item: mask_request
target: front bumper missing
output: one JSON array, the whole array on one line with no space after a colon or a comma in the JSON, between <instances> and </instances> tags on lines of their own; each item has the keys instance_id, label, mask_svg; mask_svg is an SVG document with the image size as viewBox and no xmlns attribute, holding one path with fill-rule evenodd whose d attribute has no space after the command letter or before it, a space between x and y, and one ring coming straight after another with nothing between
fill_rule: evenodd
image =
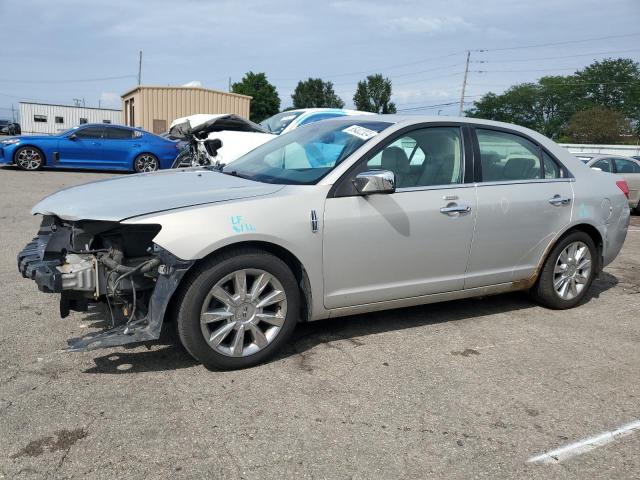
<instances>
[{"instance_id":1,"label":"front bumper missing","mask_svg":"<svg viewBox=\"0 0 640 480\"><path fill-rule=\"evenodd\" d=\"M146 314L140 318L135 318L128 322L103 331L89 334L82 337L69 339L66 351L77 352L155 340L159 338L166 310L170 300L184 275L195 262L181 260L162 248L154 245L154 253L161 261L157 279L149 300ZM18 255L18 268L23 277L33 279L41 291L48 293L61 293L60 306L61 317L65 317L71 310L86 311L88 299L74 295L76 292L63 289L63 274L56 268L62 264L61 260L47 254L52 243L56 243L60 234L66 237L65 232L53 232L49 229L41 227L38 237L34 238Z\"/></svg>"}]
</instances>

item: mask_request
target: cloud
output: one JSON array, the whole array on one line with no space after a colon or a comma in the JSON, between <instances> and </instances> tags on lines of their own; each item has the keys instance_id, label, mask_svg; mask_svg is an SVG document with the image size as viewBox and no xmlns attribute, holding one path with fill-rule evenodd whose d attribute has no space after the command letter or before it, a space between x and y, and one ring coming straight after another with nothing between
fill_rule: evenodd
<instances>
[{"instance_id":1,"label":"cloud","mask_svg":"<svg viewBox=\"0 0 640 480\"><path fill-rule=\"evenodd\" d=\"M118 93L110 92L102 92L100 96L100 105L103 107L108 107L119 108L121 105L121 98Z\"/></svg>"},{"instance_id":2,"label":"cloud","mask_svg":"<svg viewBox=\"0 0 640 480\"><path fill-rule=\"evenodd\" d=\"M419 16L415 17L402 16L387 20L388 25L395 30L411 33L425 33L429 34L444 33L450 33L458 31L471 29L472 25L461 17L454 16L436 17Z\"/></svg>"}]
</instances>

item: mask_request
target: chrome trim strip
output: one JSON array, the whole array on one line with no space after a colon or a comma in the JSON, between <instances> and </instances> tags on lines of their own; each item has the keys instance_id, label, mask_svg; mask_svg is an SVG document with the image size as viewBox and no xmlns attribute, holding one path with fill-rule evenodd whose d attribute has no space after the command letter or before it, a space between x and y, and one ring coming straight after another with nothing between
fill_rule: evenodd
<instances>
[{"instance_id":1,"label":"chrome trim strip","mask_svg":"<svg viewBox=\"0 0 640 480\"><path fill-rule=\"evenodd\" d=\"M552 183L563 183L576 182L575 178L563 178L559 179L540 179L520 180L498 181L483 182L479 182L475 184L478 187L506 185L527 184Z\"/></svg>"}]
</instances>

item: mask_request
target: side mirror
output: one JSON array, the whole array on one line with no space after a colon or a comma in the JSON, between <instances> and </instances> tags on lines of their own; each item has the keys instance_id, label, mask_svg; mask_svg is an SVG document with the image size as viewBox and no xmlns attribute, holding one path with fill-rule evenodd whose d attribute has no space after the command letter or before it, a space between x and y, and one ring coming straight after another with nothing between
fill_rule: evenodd
<instances>
[{"instance_id":1,"label":"side mirror","mask_svg":"<svg viewBox=\"0 0 640 480\"><path fill-rule=\"evenodd\" d=\"M75 141L77 139L77 135L75 133L70 135L67 138L70 140Z\"/></svg>"},{"instance_id":2,"label":"side mirror","mask_svg":"<svg viewBox=\"0 0 640 480\"><path fill-rule=\"evenodd\" d=\"M386 170L374 170L362 172L356 176L353 182L356 189L361 195L379 194L386 193L386 194L395 192L395 176L393 172Z\"/></svg>"},{"instance_id":3,"label":"side mirror","mask_svg":"<svg viewBox=\"0 0 640 480\"><path fill-rule=\"evenodd\" d=\"M205 149L209 155L214 157L217 156L217 153L220 148L222 148L223 144L221 140L218 138L214 138L216 139L205 140L204 144L205 148Z\"/></svg>"}]
</instances>

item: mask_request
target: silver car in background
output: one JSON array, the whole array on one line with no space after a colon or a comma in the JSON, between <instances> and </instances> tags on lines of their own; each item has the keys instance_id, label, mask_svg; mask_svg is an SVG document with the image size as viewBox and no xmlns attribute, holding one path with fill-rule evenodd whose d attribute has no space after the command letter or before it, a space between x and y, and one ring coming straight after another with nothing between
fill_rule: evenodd
<instances>
[{"instance_id":1,"label":"silver car in background","mask_svg":"<svg viewBox=\"0 0 640 480\"><path fill-rule=\"evenodd\" d=\"M587 158L582 158L578 156L585 164L591 168L599 170L603 172L614 173L621 177L625 180L628 187L628 191L627 195L630 209L634 210L640 214L640 161L630 157L611 155L598 155Z\"/></svg>"},{"instance_id":2,"label":"silver car in background","mask_svg":"<svg viewBox=\"0 0 640 480\"><path fill-rule=\"evenodd\" d=\"M113 326L109 330L71 341L69 349L76 351L158 339L163 320L175 320L181 341L191 355L209 367L223 369L248 367L268 359L284 345L298 322L526 289L543 305L557 309L571 308L583 300L595 276L618 255L626 236L629 220L627 201L614 176L602 176L542 135L517 126L477 119L403 116L363 116L328 120L296 129L259 147L227 166L175 170L117 178L65 189L42 200L32 211L44 217L38 235L18 256L19 270L43 291L61 293L61 315L97 304L105 305Z\"/></svg>"}]
</instances>

